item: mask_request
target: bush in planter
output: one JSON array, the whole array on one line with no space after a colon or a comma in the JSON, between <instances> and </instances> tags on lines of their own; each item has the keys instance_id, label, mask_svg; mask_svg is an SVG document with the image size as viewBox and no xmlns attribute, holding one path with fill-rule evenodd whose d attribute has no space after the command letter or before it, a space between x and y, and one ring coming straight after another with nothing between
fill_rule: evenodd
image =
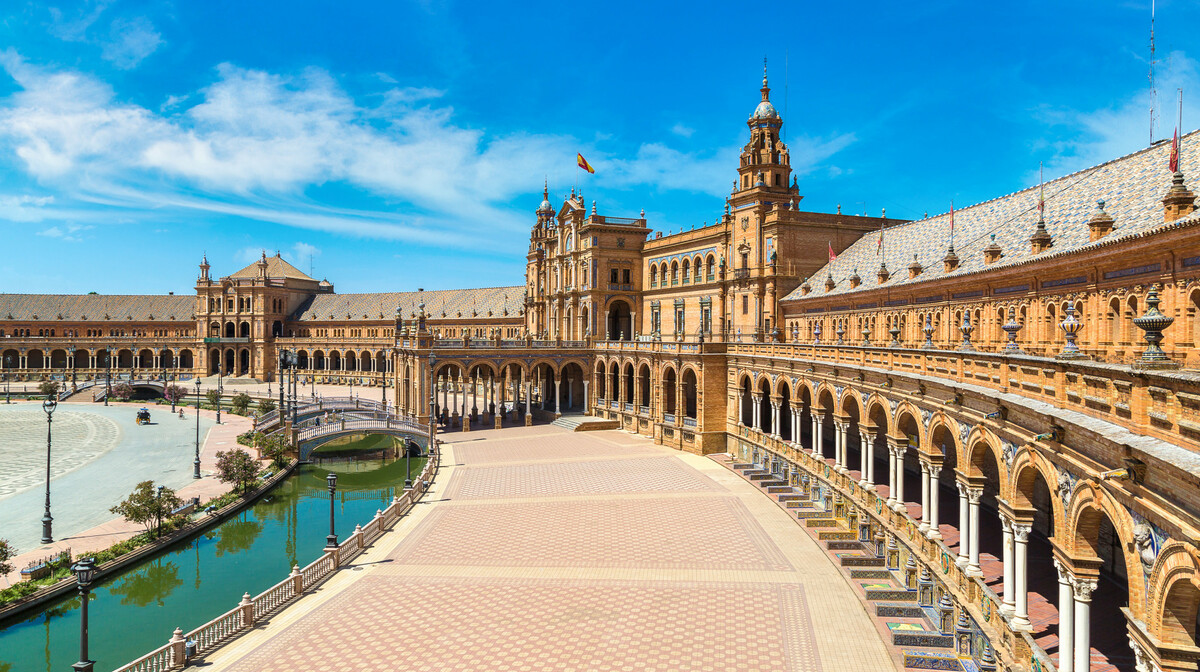
<instances>
[{"instance_id":1,"label":"bush in planter","mask_svg":"<svg viewBox=\"0 0 1200 672\"><path fill-rule=\"evenodd\" d=\"M13 570L13 566L9 561L14 557L15 553L9 541L0 537L0 575L5 575Z\"/></svg>"},{"instance_id":2,"label":"bush in planter","mask_svg":"<svg viewBox=\"0 0 1200 672\"><path fill-rule=\"evenodd\" d=\"M277 408L275 401L269 398L264 398L258 402L257 408L260 416L265 415L273 411Z\"/></svg>"},{"instance_id":3,"label":"bush in planter","mask_svg":"<svg viewBox=\"0 0 1200 672\"><path fill-rule=\"evenodd\" d=\"M56 381L43 381L38 388L40 394L47 397L51 397L57 395L59 388L59 383Z\"/></svg>"},{"instance_id":4,"label":"bush in planter","mask_svg":"<svg viewBox=\"0 0 1200 672\"><path fill-rule=\"evenodd\" d=\"M172 384L167 386L164 390L163 397L168 403L178 403L187 396L187 389L179 385Z\"/></svg>"},{"instance_id":5,"label":"bush in planter","mask_svg":"<svg viewBox=\"0 0 1200 672\"><path fill-rule=\"evenodd\" d=\"M221 397L217 390L213 389L209 389L205 394L206 399L210 408L216 409L221 400Z\"/></svg>"},{"instance_id":6,"label":"bush in planter","mask_svg":"<svg viewBox=\"0 0 1200 672\"><path fill-rule=\"evenodd\" d=\"M133 396L134 391L131 385L126 382L121 382L112 386L112 393L113 397L120 401L127 401Z\"/></svg>"},{"instance_id":7,"label":"bush in planter","mask_svg":"<svg viewBox=\"0 0 1200 672\"><path fill-rule=\"evenodd\" d=\"M246 393L238 393L231 398L231 411L239 415L246 415L251 399Z\"/></svg>"}]
</instances>

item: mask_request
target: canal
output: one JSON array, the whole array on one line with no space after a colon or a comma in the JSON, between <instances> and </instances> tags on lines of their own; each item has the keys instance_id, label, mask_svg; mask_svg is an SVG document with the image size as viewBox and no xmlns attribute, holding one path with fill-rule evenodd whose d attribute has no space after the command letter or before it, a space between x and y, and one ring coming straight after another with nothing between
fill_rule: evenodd
<instances>
[{"instance_id":1,"label":"canal","mask_svg":"<svg viewBox=\"0 0 1200 672\"><path fill-rule=\"evenodd\" d=\"M337 532L341 541L359 524L365 524L403 488L406 460L395 450L371 450L354 457L345 448L332 447L328 454L314 453L315 464L303 464L286 480L252 506L218 526L138 566L104 577L93 588L89 602L90 656L97 661L96 672L108 672L166 643L176 626L188 632L236 606L245 592L255 595L284 579L294 565L305 566L321 555L328 532L329 497L325 476L331 472L339 474L335 504ZM0 672L64 671L78 660L79 632L79 599L77 593L0 629ZM411 458L411 477L416 478L424 464L424 458ZM360 443L376 448L380 442L372 437L359 437Z\"/></svg>"}]
</instances>

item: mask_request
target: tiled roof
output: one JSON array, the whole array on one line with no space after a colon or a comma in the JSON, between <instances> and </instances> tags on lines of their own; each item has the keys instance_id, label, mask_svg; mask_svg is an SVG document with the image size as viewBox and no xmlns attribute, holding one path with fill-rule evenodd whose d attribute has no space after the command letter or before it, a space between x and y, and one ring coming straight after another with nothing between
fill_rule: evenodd
<instances>
[{"instance_id":1,"label":"tiled roof","mask_svg":"<svg viewBox=\"0 0 1200 672\"><path fill-rule=\"evenodd\" d=\"M196 300L195 295L98 295L0 294L0 320L17 321L68 321L85 320L89 321L152 320L194 320L194 311Z\"/></svg>"},{"instance_id":2,"label":"tiled roof","mask_svg":"<svg viewBox=\"0 0 1200 672\"><path fill-rule=\"evenodd\" d=\"M1037 256L1032 253L1030 241L1038 222L1038 186L955 211L953 244L961 264L948 274L943 265L950 233L950 213L887 228L883 236L882 254L878 252L878 234L866 234L807 280L812 291L806 296L799 287L783 300L809 299L915 284L952 276L1005 267L1092 248L1143 235L1165 228L1162 200L1171 184L1168 160L1171 145L1169 141L1044 184L1046 226L1054 245ZM1189 188L1195 193L1200 185L1200 130L1181 137L1182 170ZM1104 210L1115 219L1114 230L1104 237L1090 243L1087 223L1097 208L1097 200L1105 200ZM987 266L982 250L990 245L992 233L1004 256ZM923 270L914 280L907 276L915 255ZM878 283L877 272L885 261L891 277L884 283ZM852 290L849 279L857 271L863 283ZM836 284L830 292L824 288L830 274Z\"/></svg>"},{"instance_id":3,"label":"tiled roof","mask_svg":"<svg viewBox=\"0 0 1200 672\"><path fill-rule=\"evenodd\" d=\"M299 270L286 261L278 253L274 256L266 257L267 265L267 278L285 278L305 280L315 280ZM229 276L233 278L259 278L258 260L249 265Z\"/></svg>"},{"instance_id":4,"label":"tiled roof","mask_svg":"<svg viewBox=\"0 0 1200 672\"><path fill-rule=\"evenodd\" d=\"M424 302L427 315L434 319L485 319L501 317L517 317L523 308L524 286L492 288L361 294L321 294L311 297L292 315L291 320L310 321L352 320L373 321L394 319L396 308L400 308L405 319L415 318L420 303Z\"/></svg>"}]
</instances>

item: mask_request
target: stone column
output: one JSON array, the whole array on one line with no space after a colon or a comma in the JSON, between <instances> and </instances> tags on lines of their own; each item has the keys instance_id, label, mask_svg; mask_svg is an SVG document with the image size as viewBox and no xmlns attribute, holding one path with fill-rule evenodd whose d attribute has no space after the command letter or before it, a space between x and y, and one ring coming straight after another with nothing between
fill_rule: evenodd
<instances>
[{"instance_id":1,"label":"stone column","mask_svg":"<svg viewBox=\"0 0 1200 672\"><path fill-rule=\"evenodd\" d=\"M1090 672L1090 610L1091 596L1097 586L1097 580L1075 577L1072 581L1074 601L1074 672Z\"/></svg>"},{"instance_id":2,"label":"stone column","mask_svg":"<svg viewBox=\"0 0 1200 672\"><path fill-rule=\"evenodd\" d=\"M969 576L978 577L983 575L980 566L979 527L980 501L983 493L983 487L970 487L968 491L970 526L970 541L969 560L966 571Z\"/></svg>"},{"instance_id":3,"label":"stone column","mask_svg":"<svg viewBox=\"0 0 1200 672\"><path fill-rule=\"evenodd\" d=\"M817 457L820 453L819 452L820 421L819 415L815 413L810 413L811 430L810 447L812 455Z\"/></svg>"},{"instance_id":4,"label":"stone column","mask_svg":"<svg viewBox=\"0 0 1200 672\"><path fill-rule=\"evenodd\" d=\"M479 373L474 373L470 380L472 385L471 393L472 399L471 416L473 421L478 413L478 403L479 381Z\"/></svg>"},{"instance_id":5,"label":"stone column","mask_svg":"<svg viewBox=\"0 0 1200 672\"><path fill-rule=\"evenodd\" d=\"M761 401L761 394L757 393L752 393L752 427L760 430L764 429L760 426L761 420L761 415L760 411Z\"/></svg>"},{"instance_id":6,"label":"stone column","mask_svg":"<svg viewBox=\"0 0 1200 672\"><path fill-rule=\"evenodd\" d=\"M440 382L441 380L442 392L442 409L448 409L448 376L444 375L439 377Z\"/></svg>"},{"instance_id":7,"label":"stone column","mask_svg":"<svg viewBox=\"0 0 1200 672\"><path fill-rule=\"evenodd\" d=\"M874 491L874 444L873 439L868 431L864 430L860 428L860 450L862 462L862 467L859 482L860 487L870 491Z\"/></svg>"},{"instance_id":8,"label":"stone column","mask_svg":"<svg viewBox=\"0 0 1200 672\"><path fill-rule=\"evenodd\" d=\"M906 445L897 442L894 447L896 467L895 469L896 479L896 496L895 511L905 513L907 509L905 502L904 459L907 448Z\"/></svg>"},{"instance_id":9,"label":"stone column","mask_svg":"<svg viewBox=\"0 0 1200 672\"><path fill-rule=\"evenodd\" d=\"M846 433L845 428L845 422L834 419L834 468L839 473L845 473L845 455L846 451L845 440Z\"/></svg>"},{"instance_id":10,"label":"stone column","mask_svg":"<svg viewBox=\"0 0 1200 672\"><path fill-rule=\"evenodd\" d=\"M566 375L564 377L566 385L567 396L568 406L568 411L573 405L573 393L570 376Z\"/></svg>"},{"instance_id":11,"label":"stone column","mask_svg":"<svg viewBox=\"0 0 1200 672\"><path fill-rule=\"evenodd\" d=\"M583 413L586 415L590 413L589 380L585 377L582 382L583 388Z\"/></svg>"},{"instance_id":12,"label":"stone column","mask_svg":"<svg viewBox=\"0 0 1200 672\"><path fill-rule=\"evenodd\" d=\"M890 508L894 509L897 502L896 495L897 468L896 467L896 446L894 440L890 437L885 437L888 453L889 479L888 483L889 487L889 493L885 503Z\"/></svg>"},{"instance_id":13,"label":"stone column","mask_svg":"<svg viewBox=\"0 0 1200 672\"><path fill-rule=\"evenodd\" d=\"M531 404L531 384L527 379L524 383L525 409L525 425L527 426L532 425Z\"/></svg>"},{"instance_id":14,"label":"stone column","mask_svg":"<svg viewBox=\"0 0 1200 672\"><path fill-rule=\"evenodd\" d=\"M814 440L815 445L814 454L824 458L825 456L823 448L823 417L819 412L814 415L815 421L816 432Z\"/></svg>"},{"instance_id":15,"label":"stone column","mask_svg":"<svg viewBox=\"0 0 1200 672\"><path fill-rule=\"evenodd\" d=\"M781 402L773 400L771 401L772 413L772 436L776 438L780 438L781 417L780 414Z\"/></svg>"},{"instance_id":16,"label":"stone column","mask_svg":"<svg viewBox=\"0 0 1200 672\"><path fill-rule=\"evenodd\" d=\"M1031 630L1031 623L1028 617L1028 593L1027 589L1028 575L1027 547L1028 537L1031 530L1031 525L1013 523L1011 527L1015 543L1015 616L1012 623L1013 627L1022 630ZM1005 591L1007 599L1008 592L1007 587Z\"/></svg>"},{"instance_id":17,"label":"stone column","mask_svg":"<svg viewBox=\"0 0 1200 672\"><path fill-rule=\"evenodd\" d=\"M927 537L936 540L943 538L940 532L940 524L939 479L941 468L940 464L930 464L928 468L930 485L929 528Z\"/></svg>"},{"instance_id":18,"label":"stone column","mask_svg":"<svg viewBox=\"0 0 1200 672\"><path fill-rule=\"evenodd\" d=\"M744 396L739 389L737 396L737 411L736 424L744 426L742 420L744 416Z\"/></svg>"},{"instance_id":19,"label":"stone column","mask_svg":"<svg viewBox=\"0 0 1200 672\"><path fill-rule=\"evenodd\" d=\"M1058 574L1058 623L1059 651L1058 672L1074 672L1074 600L1070 573L1057 558L1053 562Z\"/></svg>"},{"instance_id":20,"label":"stone column","mask_svg":"<svg viewBox=\"0 0 1200 672\"><path fill-rule=\"evenodd\" d=\"M1014 544L1013 537L1012 522L1004 513L1000 513L999 518L1001 523L1002 533L1003 587L1002 604L1000 608L1003 613L1011 615L1015 610L1015 577L1013 561L1014 552L1013 548Z\"/></svg>"},{"instance_id":21,"label":"stone column","mask_svg":"<svg viewBox=\"0 0 1200 672\"><path fill-rule=\"evenodd\" d=\"M555 378L554 385L554 407L556 419L561 417L560 400L561 402L561 371Z\"/></svg>"},{"instance_id":22,"label":"stone column","mask_svg":"<svg viewBox=\"0 0 1200 672\"><path fill-rule=\"evenodd\" d=\"M793 405L789 405L789 409L791 414L791 441L798 450L801 446L801 410L797 407Z\"/></svg>"},{"instance_id":23,"label":"stone column","mask_svg":"<svg viewBox=\"0 0 1200 672\"><path fill-rule=\"evenodd\" d=\"M930 490L929 467L928 463L923 459L919 459L918 462L921 475L921 521L918 527L919 532L923 534L927 533L929 529L930 515Z\"/></svg>"},{"instance_id":24,"label":"stone column","mask_svg":"<svg viewBox=\"0 0 1200 672\"><path fill-rule=\"evenodd\" d=\"M956 564L960 569L965 569L969 561L969 539L970 531L969 508L967 486L960 481L956 481L956 485L959 495L959 540Z\"/></svg>"}]
</instances>

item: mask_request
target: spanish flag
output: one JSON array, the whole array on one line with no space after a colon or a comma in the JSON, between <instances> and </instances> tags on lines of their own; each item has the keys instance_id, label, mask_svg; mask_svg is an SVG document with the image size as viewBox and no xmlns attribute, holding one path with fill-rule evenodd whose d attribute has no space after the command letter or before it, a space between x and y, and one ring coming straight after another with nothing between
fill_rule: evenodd
<instances>
[{"instance_id":1,"label":"spanish flag","mask_svg":"<svg viewBox=\"0 0 1200 672\"><path fill-rule=\"evenodd\" d=\"M831 262L835 261L837 256L834 251L830 243L827 242L828 247L829 261Z\"/></svg>"},{"instance_id":2,"label":"spanish flag","mask_svg":"<svg viewBox=\"0 0 1200 672\"><path fill-rule=\"evenodd\" d=\"M595 170L593 168L581 154L577 154L577 164L580 168L585 170L590 174L594 174Z\"/></svg>"},{"instance_id":3,"label":"spanish flag","mask_svg":"<svg viewBox=\"0 0 1200 672\"><path fill-rule=\"evenodd\" d=\"M1173 173L1175 172L1179 172L1179 129L1176 128L1170 151L1169 160L1169 171Z\"/></svg>"}]
</instances>

